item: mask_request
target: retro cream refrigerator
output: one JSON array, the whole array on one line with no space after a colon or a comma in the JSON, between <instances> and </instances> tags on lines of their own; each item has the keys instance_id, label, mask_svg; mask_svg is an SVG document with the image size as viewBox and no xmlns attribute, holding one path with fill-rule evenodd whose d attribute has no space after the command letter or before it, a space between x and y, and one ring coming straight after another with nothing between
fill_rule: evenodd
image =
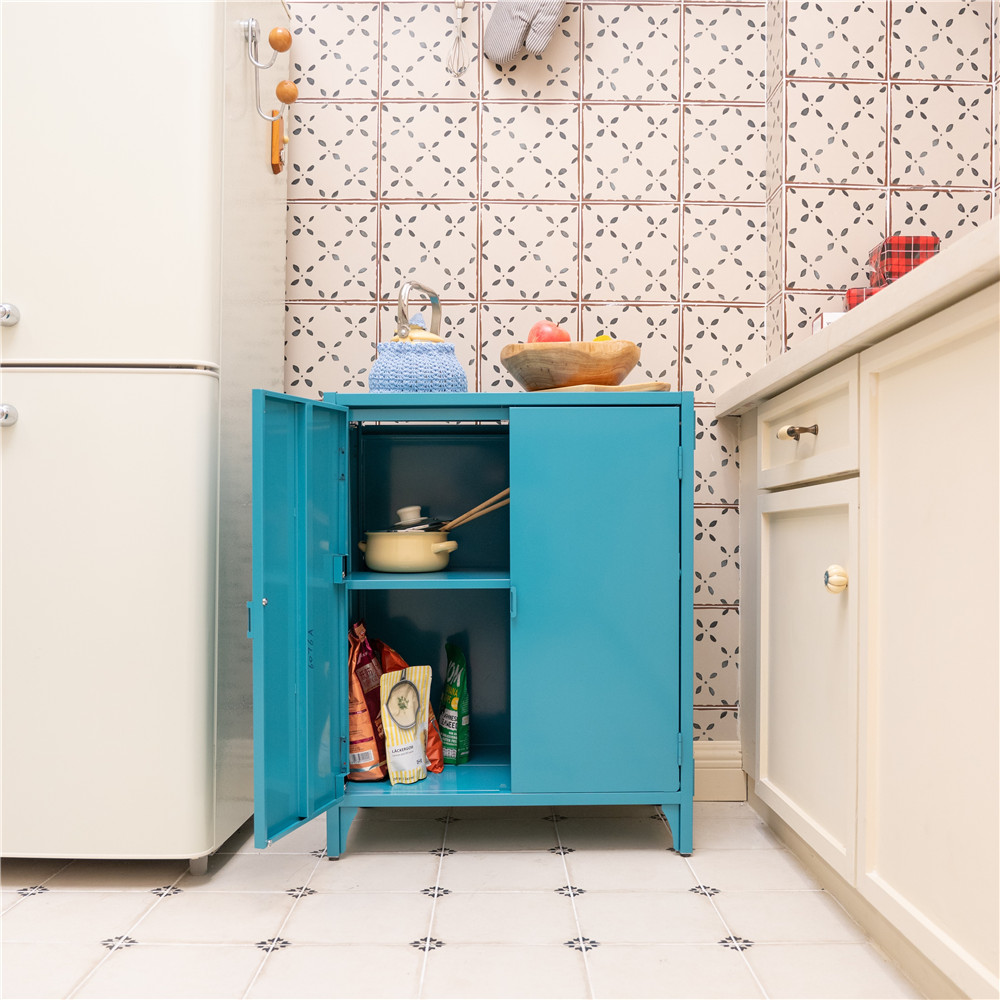
<instances>
[{"instance_id":1,"label":"retro cream refrigerator","mask_svg":"<svg viewBox=\"0 0 1000 1000\"><path fill-rule=\"evenodd\" d=\"M0 850L4 856L204 859L252 814L251 671L245 604L249 591L250 387L282 385L285 176L271 167L271 127L259 114L244 22L254 16L261 27L260 61L267 61L267 31L290 23L281 2L4 3L0 7L2 49L2 224L0 362L0 543L0 680L2 684L2 764ZM265 114L280 105L267 98L290 65L287 53L260 75Z\"/></svg>"}]
</instances>

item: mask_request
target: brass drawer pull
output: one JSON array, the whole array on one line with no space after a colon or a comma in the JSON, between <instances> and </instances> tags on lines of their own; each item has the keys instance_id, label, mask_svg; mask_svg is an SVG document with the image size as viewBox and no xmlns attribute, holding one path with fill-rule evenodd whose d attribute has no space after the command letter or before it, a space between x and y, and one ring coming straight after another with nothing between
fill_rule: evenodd
<instances>
[{"instance_id":1,"label":"brass drawer pull","mask_svg":"<svg viewBox=\"0 0 1000 1000\"><path fill-rule=\"evenodd\" d=\"M801 426L790 425L779 428L776 435L779 440L793 440L798 441L802 434L809 434L818 435L818 423L807 427Z\"/></svg>"}]
</instances>

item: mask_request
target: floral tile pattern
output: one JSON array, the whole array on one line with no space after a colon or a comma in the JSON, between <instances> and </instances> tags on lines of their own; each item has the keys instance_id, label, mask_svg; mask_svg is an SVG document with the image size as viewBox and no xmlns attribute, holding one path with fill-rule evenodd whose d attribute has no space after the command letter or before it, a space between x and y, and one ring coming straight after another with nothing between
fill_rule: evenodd
<instances>
[{"instance_id":1,"label":"floral tile pattern","mask_svg":"<svg viewBox=\"0 0 1000 1000\"><path fill-rule=\"evenodd\" d=\"M583 74L584 82L583 95L585 100L641 101L646 100L679 101L681 56L679 42L680 22L677 4L643 6L637 9L627 5L587 5L584 9L585 48Z\"/></svg>"},{"instance_id":2,"label":"floral tile pattern","mask_svg":"<svg viewBox=\"0 0 1000 1000\"><path fill-rule=\"evenodd\" d=\"M863 183L880 185L886 182L886 133L887 87L882 84L861 84L823 83L790 81L786 91L787 105L786 182L843 185Z\"/></svg>"},{"instance_id":3,"label":"floral tile pattern","mask_svg":"<svg viewBox=\"0 0 1000 1000\"><path fill-rule=\"evenodd\" d=\"M819 2L797 4L788 8L785 38L785 63L787 77L819 77L859 80L885 80L887 73L886 40L886 2L852 3L841 0L819 0ZM775 25L773 38L780 37L780 25Z\"/></svg>"},{"instance_id":4,"label":"floral tile pattern","mask_svg":"<svg viewBox=\"0 0 1000 1000\"><path fill-rule=\"evenodd\" d=\"M481 4L466 2L462 24L468 67L462 76L456 77L449 73L447 66L456 27L456 9L453 3L421 4L390 2L383 4L380 95L389 101L404 98L438 99L466 99L478 97L479 91L480 29Z\"/></svg>"}]
</instances>

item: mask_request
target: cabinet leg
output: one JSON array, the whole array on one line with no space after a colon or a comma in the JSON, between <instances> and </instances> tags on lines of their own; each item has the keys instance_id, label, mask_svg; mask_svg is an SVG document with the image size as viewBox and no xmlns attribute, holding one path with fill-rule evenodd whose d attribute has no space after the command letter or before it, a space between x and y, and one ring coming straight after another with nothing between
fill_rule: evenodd
<instances>
[{"instance_id":1,"label":"cabinet leg","mask_svg":"<svg viewBox=\"0 0 1000 1000\"><path fill-rule=\"evenodd\" d=\"M662 804L661 808L666 818L672 832L674 849L681 855L687 856L692 853L693 845L693 803L687 802L678 804Z\"/></svg>"},{"instance_id":2,"label":"cabinet leg","mask_svg":"<svg viewBox=\"0 0 1000 1000\"><path fill-rule=\"evenodd\" d=\"M345 849L349 830L357 812L357 807L344 807L334 806L327 811L327 844L326 853L331 858L338 859Z\"/></svg>"}]
</instances>

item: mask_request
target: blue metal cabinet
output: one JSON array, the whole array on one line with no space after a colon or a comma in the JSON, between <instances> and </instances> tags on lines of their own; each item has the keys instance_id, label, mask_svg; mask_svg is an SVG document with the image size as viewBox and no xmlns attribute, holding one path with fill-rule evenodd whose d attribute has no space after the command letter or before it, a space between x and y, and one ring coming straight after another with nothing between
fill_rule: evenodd
<instances>
[{"instance_id":1,"label":"blue metal cabinet","mask_svg":"<svg viewBox=\"0 0 1000 1000\"><path fill-rule=\"evenodd\" d=\"M667 815L678 851L690 853L693 786L691 633L692 617L693 400L690 393L333 394L318 402L259 390L254 395L254 574L249 627L254 642L255 838L261 848L315 816L327 813L329 855L339 856L358 806L628 803L659 804ZM473 759L410 786L347 782L347 629L357 619L414 663L432 663L435 706L443 678L445 641L458 641L469 657L472 706ZM367 572L357 546L365 531L386 528L398 506L420 503L440 517L459 513L510 485L510 506L453 530L460 546L440 573L396 574Z\"/></svg>"}]
</instances>

